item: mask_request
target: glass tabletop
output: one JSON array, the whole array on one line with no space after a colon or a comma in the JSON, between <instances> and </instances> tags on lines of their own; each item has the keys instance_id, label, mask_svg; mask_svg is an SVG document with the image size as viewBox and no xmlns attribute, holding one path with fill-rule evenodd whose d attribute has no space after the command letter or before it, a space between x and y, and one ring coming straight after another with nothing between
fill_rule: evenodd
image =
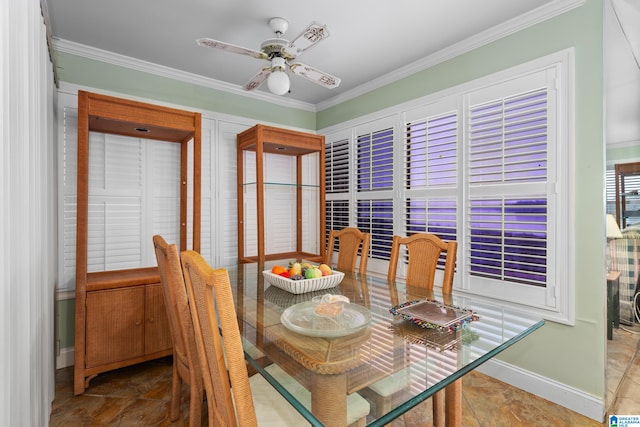
<instances>
[{"instance_id":1,"label":"glass tabletop","mask_svg":"<svg viewBox=\"0 0 640 427\"><path fill-rule=\"evenodd\" d=\"M401 282L389 284L383 276L346 273L341 283L335 287L296 295L269 284L262 276L263 266L256 264L242 264L229 270L241 333L249 349L245 348L248 360L293 405L314 425L333 424L327 419L346 409L346 396L354 394L370 397L371 393L394 394L383 413L372 408L366 419L368 426L382 426L401 415L542 326L542 319L504 305L476 297L456 294L445 296L406 286ZM443 310L453 308L459 322L455 324L412 321L405 316L391 314L399 307L425 300L432 301ZM348 320L314 319L312 298L326 294L343 295L350 301L341 312ZM275 364L297 381L284 381L271 375L262 367L271 363ZM313 396L300 398L300 385ZM319 395L325 395L332 403L324 405ZM325 326L329 332L323 333L323 321Z\"/></svg>"}]
</instances>

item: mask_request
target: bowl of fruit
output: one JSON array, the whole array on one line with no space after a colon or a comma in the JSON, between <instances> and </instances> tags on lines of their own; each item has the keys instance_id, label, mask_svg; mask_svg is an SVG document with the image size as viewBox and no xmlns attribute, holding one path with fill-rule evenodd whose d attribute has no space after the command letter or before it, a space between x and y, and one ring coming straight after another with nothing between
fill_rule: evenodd
<instances>
[{"instance_id":1,"label":"bowl of fruit","mask_svg":"<svg viewBox=\"0 0 640 427\"><path fill-rule=\"evenodd\" d=\"M288 266L277 265L273 266L271 270L263 270L263 278L269 283L274 286L294 294L300 294L334 287L338 285L344 277L344 273L333 270L326 264L315 265L310 263L290 262Z\"/></svg>"}]
</instances>

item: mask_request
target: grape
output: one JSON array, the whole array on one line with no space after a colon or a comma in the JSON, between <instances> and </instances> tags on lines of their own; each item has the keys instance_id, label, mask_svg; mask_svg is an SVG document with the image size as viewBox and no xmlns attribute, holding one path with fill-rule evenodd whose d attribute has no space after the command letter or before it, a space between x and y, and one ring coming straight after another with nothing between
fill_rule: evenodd
<instances>
[{"instance_id":1,"label":"grape","mask_svg":"<svg viewBox=\"0 0 640 427\"><path fill-rule=\"evenodd\" d=\"M293 280L300 280L304 279L304 276L300 274L297 274L290 276L290 279Z\"/></svg>"}]
</instances>

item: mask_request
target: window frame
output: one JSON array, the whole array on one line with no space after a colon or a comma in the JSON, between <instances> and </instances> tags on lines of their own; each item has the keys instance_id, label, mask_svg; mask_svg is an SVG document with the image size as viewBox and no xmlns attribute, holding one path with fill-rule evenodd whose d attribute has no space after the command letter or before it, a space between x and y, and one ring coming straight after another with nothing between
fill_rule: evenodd
<instances>
[{"instance_id":1,"label":"window frame","mask_svg":"<svg viewBox=\"0 0 640 427\"><path fill-rule=\"evenodd\" d=\"M405 188L405 152L404 129L407 121L414 120L423 111L439 111L444 114L452 105L461 113L458 122L459 129L458 166L457 184L439 189L429 189L427 198L450 197L453 190L458 203L456 233L459 246L454 288L456 292L476 294L510 303L552 321L571 325L575 324L575 305L574 248L568 243L574 241L573 183L574 155L574 49L569 48L472 81L321 130L329 143L338 135L349 135L352 151L362 129L381 129L391 121L394 128L394 177L393 190L378 192L358 192L354 190L355 180L351 175L352 191L339 196L349 200L352 212L360 199L389 198L393 200L394 217L393 234L405 235L404 201L421 192ZM547 246L548 250L546 287L539 287L510 282L506 293L503 281L479 279L470 275L467 259L469 255L469 227L466 219L472 191L468 182L467 107L478 94L492 94L499 85L509 93L509 84L535 77L536 73L543 73L548 83L549 121L547 126L549 137L547 152L547 180L543 186L548 206ZM388 261L369 259L369 271L386 275ZM487 185L482 194L488 198L495 191L501 196L518 198L520 194L501 194L495 186ZM356 215L352 213L350 225L357 226ZM351 172L355 173L356 164L352 163ZM403 277L403 270L398 270L398 276Z\"/></svg>"}]
</instances>

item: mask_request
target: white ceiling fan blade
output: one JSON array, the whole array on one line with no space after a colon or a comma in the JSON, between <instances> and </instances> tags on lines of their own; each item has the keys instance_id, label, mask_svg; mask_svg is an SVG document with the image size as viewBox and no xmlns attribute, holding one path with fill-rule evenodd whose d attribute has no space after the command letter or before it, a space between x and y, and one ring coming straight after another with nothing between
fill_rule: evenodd
<instances>
[{"instance_id":1,"label":"white ceiling fan blade","mask_svg":"<svg viewBox=\"0 0 640 427\"><path fill-rule=\"evenodd\" d=\"M330 36L326 27L313 21L301 34L288 44L285 50L294 57L298 56L322 40Z\"/></svg>"},{"instance_id":2,"label":"white ceiling fan blade","mask_svg":"<svg viewBox=\"0 0 640 427\"><path fill-rule=\"evenodd\" d=\"M295 63L290 65L291 71L295 74L305 78L330 89L337 87L341 81L340 79L336 77L305 64L299 63Z\"/></svg>"},{"instance_id":3,"label":"white ceiling fan blade","mask_svg":"<svg viewBox=\"0 0 640 427\"><path fill-rule=\"evenodd\" d=\"M223 42L208 38L201 38L196 40L198 45L205 47L209 47L219 49L230 52L250 56L259 59L267 59L267 56L262 52L255 50L234 45L229 43Z\"/></svg>"},{"instance_id":4,"label":"white ceiling fan blade","mask_svg":"<svg viewBox=\"0 0 640 427\"><path fill-rule=\"evenodd\" d=\"M272 72L270 67L266 67L261 70L246 83L243 87L244 90L249 91L256 89L263 83Z\"/></svg>"}]
</instances>

